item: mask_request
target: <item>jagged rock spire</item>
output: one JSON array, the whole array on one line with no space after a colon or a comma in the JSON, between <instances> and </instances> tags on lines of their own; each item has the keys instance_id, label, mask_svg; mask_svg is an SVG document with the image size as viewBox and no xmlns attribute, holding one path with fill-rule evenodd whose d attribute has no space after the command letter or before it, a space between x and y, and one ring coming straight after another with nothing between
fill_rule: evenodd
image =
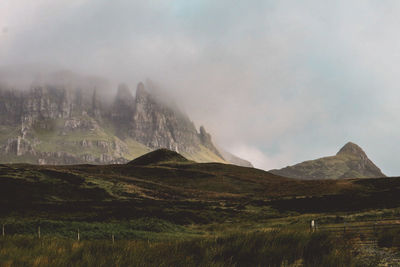
<instances>
[{"instance_id":1,"label":"jagged rock spire","mask_svg":"<svg viewBox=\"0 0 400 267\"><path fill-rule=\"evenodd\" d=\"M91 112L95 119L101 119L101 108L100 101L97 94L97 88L95 87L93 92L92 99L92 108Z\"/></svg>"},{"instance_id":2,"label":"jagged rock spire","mask_svg":"<svg viewBox=\"0 0 400 267\"><path fill-rule=\"evenodd\" d=\"M200 126L200 131L199 136L202 144L213 152L217 155L223 159L223 157L216 147L214 145L212 141L211 136L209 133L207 133L204 127L205 126Z\"/></svg>"},{"instance_id":3,"label":"jagged rock spire","mask_svg":"<svg viewBox=\"0 0 400 267\"><path fill-rule=\"evenodd\" d=\"M141 81L139 84L138 82L136 93L136 102L140 102L139 103L146 101L147 97L148 99L149 94L145 88L144 84Z\"/></svg>"}]
</instances>

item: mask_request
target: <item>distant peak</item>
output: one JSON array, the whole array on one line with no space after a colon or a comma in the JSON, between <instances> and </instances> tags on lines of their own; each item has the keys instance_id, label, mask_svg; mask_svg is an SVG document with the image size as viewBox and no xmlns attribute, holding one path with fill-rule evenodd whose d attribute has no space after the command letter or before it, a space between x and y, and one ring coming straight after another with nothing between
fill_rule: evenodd
<instances>
[{"instance_id":1,"label":"distant peak","mask_svg":"<svg viewBox=\"0 0 400 267\"><path fill-rule=\"evenodd\" d=\"M136 92L137 94L146 93L146 90L144 85L143 82L139 82L137 86L137 90Z\"/></svg>"},{"instance_id":2,"label":"distant peak","mask_svg":"<svg viewBox=\"0 0 400 267\"><path fill-rule=\"evenodd\" d=\"M151 165L156 165L162 163L182 163L189 162L189 160L188 160L177 152L166 149L158 149L156 150L148 153L142 156L135 159L128 163L130 165L142 166Z\"/></svg>"},{"instance_id":3,"label":"distant peak","mask_svg":"<svg viewBox=\"0 0 400 267\"><path fill-rule=\"evenodd\" d=\"M145 100L149 95L149 94L145 88L144 84L141 81L139 84L138 82L136 93L136 100L140 102L143 100Z\"/></svg>"},{"instance_id":4,"label":"distant peak","mask_svg":"<svg viewBox=\"0 0 400 267\"><path fill-rule=\"evenodd\" d=\"M338 155L353 155L363 157L367 157L366 153L362 150L363 149L356 144L351 142L348 142L346 145L341 148L337 154Z\"/></svg>"}]
</instances>

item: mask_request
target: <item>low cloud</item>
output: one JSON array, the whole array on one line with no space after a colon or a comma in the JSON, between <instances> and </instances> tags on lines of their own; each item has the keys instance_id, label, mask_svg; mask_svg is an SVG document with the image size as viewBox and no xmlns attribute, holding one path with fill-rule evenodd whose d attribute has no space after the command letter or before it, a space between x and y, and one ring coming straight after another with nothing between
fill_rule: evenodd
<instances>
[{"instance_id":1,"label":"low cloud","mask_svg":"<svg viewBox=\"0 0 400 267\"><path fill-rule=\"evenodd\" d=\"M398 103L399 96L400 59L398 30L400 5L397 1L335 1L329 3L315 0L297 1L191 1L65 0L53 1L8 0L0 2L0 65L51 65L84 73L104 76L114 83L127 82L133 88L138 81L150 78L163 86L198 124L204 124L219 144L250 160L258 167L267 169L280 167L320 156L333 154L348 141L358 142L385 173L392 175L400 173L400 168L393 156L400 148L399 126L400 120Z\"/></svg>"}]
</instances>

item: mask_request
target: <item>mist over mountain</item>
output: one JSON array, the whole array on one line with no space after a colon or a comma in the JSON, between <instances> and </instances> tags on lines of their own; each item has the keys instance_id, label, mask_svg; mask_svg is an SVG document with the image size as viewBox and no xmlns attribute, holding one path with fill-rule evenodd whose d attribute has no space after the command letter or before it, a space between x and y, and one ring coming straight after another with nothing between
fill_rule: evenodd
<instances>
[{"instance_id":1,"label":"mist over mountain","mask_svg":"<svg viewBox=\"0 0 400 267\"><path fill-rule=\"evenodd\" d=\"M166 148L180 153L190 159L200 162L230 162L231 157L226 159L213 143L211 136L202 125L198 130L185 113L165 95L158 94L152 81L137 84L135 96L127 84L120 84L116 90L110 90L110 85L107 80L97 77L84 77L68 71L61 71L55 73L37 76L29 89L23 88L18 89L12 82L14 78L11 74L0 86L0 162L23 162L39 164L66 164L89 163L107 164L112 163L123 163L157 148ZM232 160L233 164L241 164L240 160Z\"/></svg>"},{"instance_id":2,"label":"mist over mountain","mask_svg":"<svg viewBox=\"0 0 400 267\"><path fill-rule=\"evenodd\" d=\"M400 173L400 166L394 156L400 148L400 119L398 107L400 75L397 34L399 22L400 3L396 1L336 1L328 3L312 0L291 2L283 1L167 1L157 0L153 1L37 0L0 1L0 68L14 65L14 76L29 90L32 80L25 76L27 66L37 72L62 69L110 78L111 91L115 92L119 82L126 82L131 88L148 77L159 82L190 116L197 126L205 125L215 142L239 156L248 159L258 168L267 169L280 168L303 159L322 157L347 140L352 140L363 145L381 168L390 176Z\"/></svg>"}]
</instances>

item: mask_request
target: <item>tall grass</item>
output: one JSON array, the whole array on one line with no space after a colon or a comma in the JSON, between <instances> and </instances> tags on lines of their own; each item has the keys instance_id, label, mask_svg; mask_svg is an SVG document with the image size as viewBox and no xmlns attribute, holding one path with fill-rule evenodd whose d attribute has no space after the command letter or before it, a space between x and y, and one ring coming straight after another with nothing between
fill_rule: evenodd
<instances>
[{"instance_id":1,"label":"tall grass","mask_svg":"<svg viewBox=\"0 0 400 267\"><path fill-rule=\"evenodd\" d=\"M56 236L62 238L69 238L74 239L77 235L77 231L79 228L81 234L81 238L86 240L101 239L106 239L110 238L111 234L115 235L117 239L153 239L158 236L162 236L166 234L181 235L191 234L186 228L160 219L152 218L141 218L133 220L110 222L90 222L68 221L42 220L33 220L15 219L4 222L6 235L13 235L17 234L22 235L34 235L37 233L39 225L41 228L41 236Z\"/></svg>"},{"instance_id":2,"label":"tall grass","mask_svg":"<svg viewBox=\"0 0 400 267\"><path fill-rule=\"evenodd\" d=\"M269 266L273 267L288 266L292 264L301 264L305 266L361 266L353 256L348 248L349 240L342 239L338 240L324 232L309 234L304 232L282 231L268 232L237 233L219 237L207 238L200 238L183 241L159 241L155 242L139 241L118 241L113 244L110 240L76 241L70 239L56 238L49 238L39 239L25 235L0 238L0 258L1 266Z\"/></svg>"},{"instance_id":3,"label":"tall grass","mask_svg":"<svg viewBox=\"0 0 400 267\"><path fill-rule=\"evenodd\" d=\"M396 228L394 229L385 229L378 231L377 235L378 245L381 247L393 248L400 249L400 229Z\"/></svg>"}]
</instances>

